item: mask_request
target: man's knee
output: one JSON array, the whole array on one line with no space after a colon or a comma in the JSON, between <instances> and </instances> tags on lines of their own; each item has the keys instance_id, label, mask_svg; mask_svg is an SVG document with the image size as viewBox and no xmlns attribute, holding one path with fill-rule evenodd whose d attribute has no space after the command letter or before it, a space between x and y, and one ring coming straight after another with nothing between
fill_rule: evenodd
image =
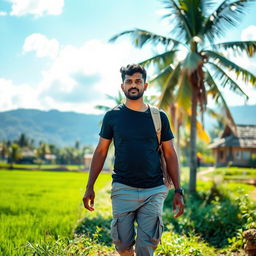
<instances>
[{"instance_id":1,"label":"man's knee","mask_svg":"<svg viewBox=\"0 0 256 256\"><path fill-rule=\"evenodd\" d=\"M123 251L118 250L119 255L122 256L134 256L134 251L131 247L131 249L121 250Z\"/></svg>"},{"instance_id":2,"label":"man's knee","mask_svg":"<svg viewBox=\"0 0 256 256\"><path fill-rule=\"evenodd\" d=\"M135 243L134 236L135 236L134 231L133 225L126 225L130 222L126 223L125 217L117 217L119 218L114 218L111 223L111 236L116 248L120 255L133 255L132 252L133 252L132 248Z\"/></svg>"},{"instance_id":3,"label":"man's knee","mask_svg":"<svg viewBox=\"0 0 256 256\"><path fill-rule=\"evenodd\" d=\"M149 220L150 224L147 222L139 225L138 230L138 234L137 238L136 243L137 248L150 248L154 250L156 249L158 244L159 244L163 231L164 228L161 216L157 216L153 219L155 220ZM142 225L145 224L147 225ZM152 224L154 225L149 225Z\"/></svg>"}]
</instances>

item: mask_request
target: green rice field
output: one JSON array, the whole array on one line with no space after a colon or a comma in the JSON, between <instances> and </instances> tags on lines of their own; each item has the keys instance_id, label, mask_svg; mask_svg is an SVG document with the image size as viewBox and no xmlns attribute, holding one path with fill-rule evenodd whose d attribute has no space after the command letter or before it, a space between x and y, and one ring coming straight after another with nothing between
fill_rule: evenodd
<instances>
[{"instance_id":1,"label":"green rice field","mask_svg":"<svg viewBox=\"0 0 256 256\"><path fill-rule=\"evenodd\" d=\"M21 171L17 170L13 171L1 170L0 173L0 255L9 256L24 255L25 247L28 242L33 243L38 243L52 240L56 240L60 236L71 237L73 229L75 228L79 220L89 214L83 207L82 203L82 199L85 189L88 173L65 172L31 171ZM110 184L111 178L111 174L101 174L96 184L95 190L99 191Z\"/></svg>"}]
</instances>

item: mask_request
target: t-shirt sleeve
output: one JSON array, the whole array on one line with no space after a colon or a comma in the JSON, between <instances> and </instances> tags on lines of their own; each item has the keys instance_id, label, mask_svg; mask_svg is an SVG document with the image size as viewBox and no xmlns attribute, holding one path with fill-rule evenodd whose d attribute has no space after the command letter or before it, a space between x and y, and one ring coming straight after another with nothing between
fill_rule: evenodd
<instances>
[{"instance_id":1,"label":"t-shirt sleeve","mask_svg":"<svg viewBox=\"0 0 256 256\"><path fill-rule=\"evenodd\" d=\"M174 138L174 136L172 132L170 127L168 118L165 112L161 110L160 113L162 125L161 134L161 141L166 141L170 140Z\"/></svg>"},{"instance_id":2,"label":"t-shirt sleeve","mask_svg":"<svg viewBox=\"0 0 256 256\"><path fill-rule=\"evenodd\" d=\"M113 137L113 128L111 124L111 113L109 112L107 112L104 117L103 120L101 128L99 135L103 138L108 139L112 139Z\"/></svg>"}]
</instances>

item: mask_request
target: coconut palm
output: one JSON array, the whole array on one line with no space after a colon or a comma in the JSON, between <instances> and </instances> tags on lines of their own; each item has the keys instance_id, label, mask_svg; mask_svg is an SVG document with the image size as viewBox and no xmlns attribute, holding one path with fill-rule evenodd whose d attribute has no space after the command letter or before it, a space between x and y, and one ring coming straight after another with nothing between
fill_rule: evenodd
<instances>
[{"instance_id":1,"label":"coconut palm","mask_svg":"<svg viewBox=\"0 0 256 256\"><path fill-rule=\"evenodd\" d=\"M161 93L160 106L176 102L181 109L190 116L190 171L189 192L196 192L196 175L197 171L196 152L196 143L197 115L205 111L208 97L213 99L219 107L223 109L231 124L234 124L232 117L221 91L221 87L228 87L233 91L246 98L248 98L237 82L233 77L233 74L244 82L255 85L256 81L255 75L232 61L222 53L229 51L238 54L245 53L249 56L254 56L256 49L256 41L239 41L221 42L220 40L224 35L227 29L234 27L238 24L250 6L256 0L224 0L218 5L219 1L203 0L164 0L163 2L168 13L164 16L170 23L172 37L159 35L142 29L137 29L126 31L114 36L110 41L114 41L118 38L125 35L130 35L133 43L138 47L142 47L148 43L155 45L162 44L166 50L142 62L143 65L155 65L157 68L157 73L152 81L161 85ZM187 56L183 59L177 58L178 52L183 52Z\"/></svg>"},{"instance_id":2,"label":"coconut palm","mask_svg":"<svg viewBox=\"0 0 256 256\"><path fill-rule=\"evenodd\" d=\"M118 95L116 96L106 95L106 96L110 101L111 99L113 104L114 103L112 106L100 105L96 105L95 108L99 110L106 111L110 110L111 109L117 105L122 104L125 100L125 98L121 92L122 91L118 91ZM151 104L155 104L157 99L157 97L155 96L145 96L144 98L146 103Z\"/></svg>"}]
</instances>

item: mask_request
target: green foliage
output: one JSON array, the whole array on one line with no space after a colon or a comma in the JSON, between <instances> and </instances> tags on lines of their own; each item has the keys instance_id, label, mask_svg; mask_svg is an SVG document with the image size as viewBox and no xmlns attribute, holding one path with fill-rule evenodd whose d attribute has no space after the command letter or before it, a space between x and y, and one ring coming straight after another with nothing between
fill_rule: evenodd
<instances>
[{"instance_id":1,"label":"green foliage","mask_svg":"<svg viewBox=\"0 0 256 256\"><path fill-rule=\"evenodd\" d=\"M256 228L256 207L255 203L250 200L249 201L248 195L244 193L244 188L239 191L244 195L241 197L237 197L237 202L239 206L240 210L240 217L242 221L242 223L241 228L238 229L236 235L231 238L228 239L232 249L234 250L243 248L244 243L245 245L245 240L242 235L245 230L254 229Z\"/></svg>"},{"instance_id":2,"label":"green foliage","mask_svg":"<svg viewBox=\"0 0 256 256\"><path fill-rule=\"evenodd\" d=\"M216 255L215 249L208 246L208 245L201 241L200 241L199 237L194 236L190 236L188 237L184 235L180 235L170 232L165 232L162 237L161 241L163 241L161 243L156 250L155 253L156 256L188 256L186 255L195 256L212 256Z\"/></svg>"},{"instance_id":3,"label":"green foliage","mask_svg":"<svg viewBox=\"0 0 256 256\"><path fill-rule=\"evenodd\" d=\"M114 251L114 248L105 246L100 243L100 239L101 237L100 232L100 228L97 228L95 233L90 237L84 235L80 236L76 236L72 239L66 238L59 238L55 241L51 241L40 244L35 244L27 243L25 255L42 256L57 256L55 255L62 256L97 256L95 255L101 256L112 255L114 254L108 254Z\"/></svg>"},{"instance_id":4,"label":"green foliage","mask_svg":"<svg viewBox=\"0 0 256 256\"><path fill-rule=\"evenodd\" d=\"M101 174L96 184L95 212L84 211L81 200L84 190L87 174L63 172L0 171L0 196L5 199L0 202L0 255L11 256L25 255L46 256L73 256L77 255L102 256L116 255L110 236L111 205L109 192L111 178L111 174ZM175 255L179 256L186 255L197 256L202 255L232 255L231 251L239 252L239 255L243 255L241 249L244 243L242 232L247 229L256 227L256 204L250 201L247 195L252 189L249 185L230 183L218 185L211 182L204 182L198 181L198 192L193 195L185 195L185 213L177 219L173 219L172 208L172 190L165 202L164 213L163 217L166 229L162 237L162 241L154 255ZM182 169L183 174L188 169ZM217 247L222 247L221 251Z\"/></svg>"},{"instance_id":5,"label":"green foliage","mask_svg":"<svg viewBox=\"0 0 256 256\"><path fill-rule=\"evenodd\" d=\"M23 255L24 247L28 240L32 245L38 243L47 247L47 244L52 244L59 236L71 238L78 219L88 215L82 207L82 197L85 190L86 180L89 174L70 172L65 172L17 171L4 171L0 170L0 197L5 199L0 201L0 255L10 256ZM102 174L96 184L96 191L100 190L110 183L111 177L109 174Z\"/></svg>"},{"instance_id":6,"label":"green foliage","mask_svg":"<svg viewBox=\"0 0 256 256\"><path fill-rule=\"evenodd\" d=\"M248 204L247 195L243 190L239 189L239 185L234 185L233 188L229 185L229 194L225 184L218 186L214 183L209 182L205 183L200 182L198 192L192 195L187 195L185 204L186 206L185 213L178 219L172 218L171 210L166 206L171 205L172 195L170 194L165 202L166 208L164 216L164 223L171 223L170 229L174 229L175 232L188 235L194 234L199 236L213 246L217 248L223 248L229 245L229 238L236 236L237 233L245 223L246 215L250 221L251 225L255 225L256 219L255 213L251 213L255 211L255 204ZM232 189L235 190L237 194L232 195ZM250 220L248 215L251 211ZM245 209L244 207L249 207Z\"/></svg>"},{"instance_id":7,"label":"green foliage","mask_svg":"<svg viewBox=\"0 0 256 256\"><path fill-rule=\"evenodd\" d=\"M231 180L240 179L255 179L256 177L256 169L250 168L231 167L226 167L228 168L223 167L221 168L217 168L212 172L206 175L209 177L211 177L222 176L224 180L226 180L233 179Z\"/></svg>"}]
</instances>

